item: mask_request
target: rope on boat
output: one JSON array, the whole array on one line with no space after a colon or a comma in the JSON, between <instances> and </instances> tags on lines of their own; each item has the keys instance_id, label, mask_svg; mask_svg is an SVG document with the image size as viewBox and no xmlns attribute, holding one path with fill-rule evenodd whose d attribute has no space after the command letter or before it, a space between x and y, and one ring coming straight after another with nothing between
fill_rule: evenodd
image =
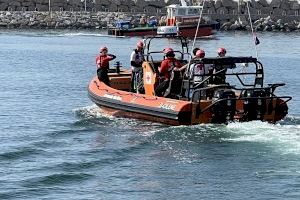
<instances>
[{"instance_id":1,"label":"rope on boat","mask_svg":"<svg viewBox=\"0 0 300 200\"><path fill-rule=\"evenodd\" d=\"M254 42L254 45L256 53L256 57L258 60L258 53L255 41L256 37L253 29L252 19L251 18L249 6L249 1L246 2L247 6L247 7L249 18L251 30Z\"/></svg>"}]
</instances>

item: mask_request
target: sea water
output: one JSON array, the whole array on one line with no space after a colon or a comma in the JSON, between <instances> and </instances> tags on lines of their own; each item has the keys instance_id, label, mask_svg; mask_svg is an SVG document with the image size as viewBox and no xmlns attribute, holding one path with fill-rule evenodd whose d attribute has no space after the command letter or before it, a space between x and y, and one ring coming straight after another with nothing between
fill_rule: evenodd
<instances>
[{"instance_id":1,"label":"sea water","mask_svg":"<svg viewBox=\"0 0 300 200\"><path fill-rule=\"evenodd\" d=\"M289 102L289 114L285 119L275 124L257 121L224 125L167 126L162 124L132 119L116 118L102 114L100 109L89 100L87 93L87 85L96 72L95 58L101 45L106 45L110 53L115 54L125 68L129 68L130 54L139 38L121 38L109 37L102 33L83 31L72 32L68 31L36 31L0 30L0 78L1 82L0 97L0 199L150 199L291 199L300 199L300 193L300 65L300 33L257 33L261 43L257 47L259 60L264 64L265 74L265 83L284 82L286 86L278 89L278 95L292 95L293 100ZM213 40L197 40L195 45L205 50L207 56L215 56L217 47L225 47L230 56L256 56L251 34L245 32L219 32ZM165 44L157 47L163 49Z\"/></svg>"}]
</instances>

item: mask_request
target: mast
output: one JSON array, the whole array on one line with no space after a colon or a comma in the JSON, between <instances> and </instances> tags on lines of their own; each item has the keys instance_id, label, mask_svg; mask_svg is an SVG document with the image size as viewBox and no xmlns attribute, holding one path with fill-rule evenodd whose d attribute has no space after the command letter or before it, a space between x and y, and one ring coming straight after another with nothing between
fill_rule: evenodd
<instances>
[{"instance_id":1,"label":"mast","mask_svg":"<svg viewBox=\"0 0 300 200\"><path fill-rule=\"evenodd\" d=\"M182 7L183 6L187 6L187 4L185 0L180 0L181 2Z\"/></svg>"}]
</instances>

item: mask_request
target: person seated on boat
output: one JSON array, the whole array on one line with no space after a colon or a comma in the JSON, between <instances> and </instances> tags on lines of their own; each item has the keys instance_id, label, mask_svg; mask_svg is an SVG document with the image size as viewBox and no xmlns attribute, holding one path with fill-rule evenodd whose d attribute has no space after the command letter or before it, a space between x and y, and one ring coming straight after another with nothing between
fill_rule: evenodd
<instances>
[{"instance_id":1,"label":"person seated on boat","mask_svg":"<svg viewBox=\"0 0 300 200\"><path fill-rule=\"evenodd\" d=\"M143 73L142 64L144 60L143 51L144 45L143 41L138 41L136 47L132 52L130 58L131 67L132 71L131 80L131 87L130 91L136 93L143 93Z\"/></svg>"},{"instance_id":2,"label":"person seated on boat","mask_svg":"<svg viewBox=\"0 0 300 200\"><path fill-rule=\"evenodd\" d=\"M104 46L100 48L100 52L98 56L96 58L97 73L98 79L107 85L110 86L109 77L108 78L109 61L110 61L116 58L116 56L112 54L108 54L108 48Z\"/></svg>"},{"instance_id":3,"label":"person seated on boat","mask_svg":"<svg viewBox=\"0 0 300 200\"><path fill-rule=\"evenodd\" d=\"M213 83L216 84L225 84L226 77L226 73L227 69L220 65L215 65L214 68L214 74L217 74L214 76ZM221 47L217 49L218 56L216 57L222 58L220 57L225 57L226 53L227 53L225 48ZM223 72L218 72L221 71Z\"/></svg>"},{"instance_id":4,"label":"person seated on boat","mask_svg":"<svg viewBox=\"0 0 300 200\"><path fill-rule=\"evenodd\" d=\"M145 16L142 16L140 19L140 25L141 27L145 27L147 24L147 20Z\"/></svg>"},{"instance_id":5,"label":"person seated on boat","mask_svg":"<svg viewBox=\"0 0 300 200\"><path fill-rule=\"evenodd\" d=\"M211 64L195 63L194 63L190 65L187 71L189 79L192 80L192 86L189 92L190 93L186 92L186 97L188 94L190 98L191 97L193 92L193 87L197 86L200 83L210 75L213 73L213 68ZM201 49L198 49L196 53L195 58L199 58L201 59L205 57L205 51ZM209 80L206 80L201 86L198 87L201 88L208 86ZM204 96L206 93L206 91L202 91L200 96Z\"/></svg>"},{"instance_id":6,"label":"person seated on boat","mask_svg":"<svg viewBox=\"0 0 300 200\"><path fill-rule=\"evenodd\" d=\"M175 58L175 54L173 49L171 48L167 48L163 50L163 51L165 55L165 59L162 61L160 66L159 69L160 76L164 77L163 78L162 83L161 81L157 87L156 86L155 92L156 96L163 96L165 92L168 88L170 83L170 79L172 71L177 68L181 68L182 66L182 64Z\"/></svg>"},{"instance_id":7,"label":"person seated on boat","mask_svg":"<svg viewBox=\"0 0 300 200\"><path fill-rule=\"evenodd\" d=\"M152 27L156 27L158 25L158 21L156 17L153 16L149 18L148 26Z\"/></svg>"}]
</instances>

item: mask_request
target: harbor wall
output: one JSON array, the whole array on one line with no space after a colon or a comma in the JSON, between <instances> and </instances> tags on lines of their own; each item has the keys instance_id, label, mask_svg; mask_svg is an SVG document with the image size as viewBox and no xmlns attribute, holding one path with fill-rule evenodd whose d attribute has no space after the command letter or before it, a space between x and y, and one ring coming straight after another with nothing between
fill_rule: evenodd
<instances>
[{"instance_id":1,"label":"harbor wall","mask_svg":"<svg viewBox=\"0 0 300 200\"><path fill-rule=\"evenodd\" d=\"M86 0L13 0L0 0L0 27L5 28L80 28L100 29L106 28L112 24L118 19L130 20L134 23L138 22L138 19L143 15L155 17L162 20L160 21L163 25L166 12L166 6L172 4L180 4L180 0ZM299 30L300 14L300 3L296 0L274 0L270 1L264 0L250 0L248 5L252 21L255 22L255 28L258 30L284 30L288 31L295 30ZM206 0L204 5L203 16L207 21L219 21L222 29L224 30L249 29L249 19L248 8L245 0L233 1L235 0ZM202 5L203 0L191 0L186 2L190 5Z\"/></svg>"}]
</instances>

